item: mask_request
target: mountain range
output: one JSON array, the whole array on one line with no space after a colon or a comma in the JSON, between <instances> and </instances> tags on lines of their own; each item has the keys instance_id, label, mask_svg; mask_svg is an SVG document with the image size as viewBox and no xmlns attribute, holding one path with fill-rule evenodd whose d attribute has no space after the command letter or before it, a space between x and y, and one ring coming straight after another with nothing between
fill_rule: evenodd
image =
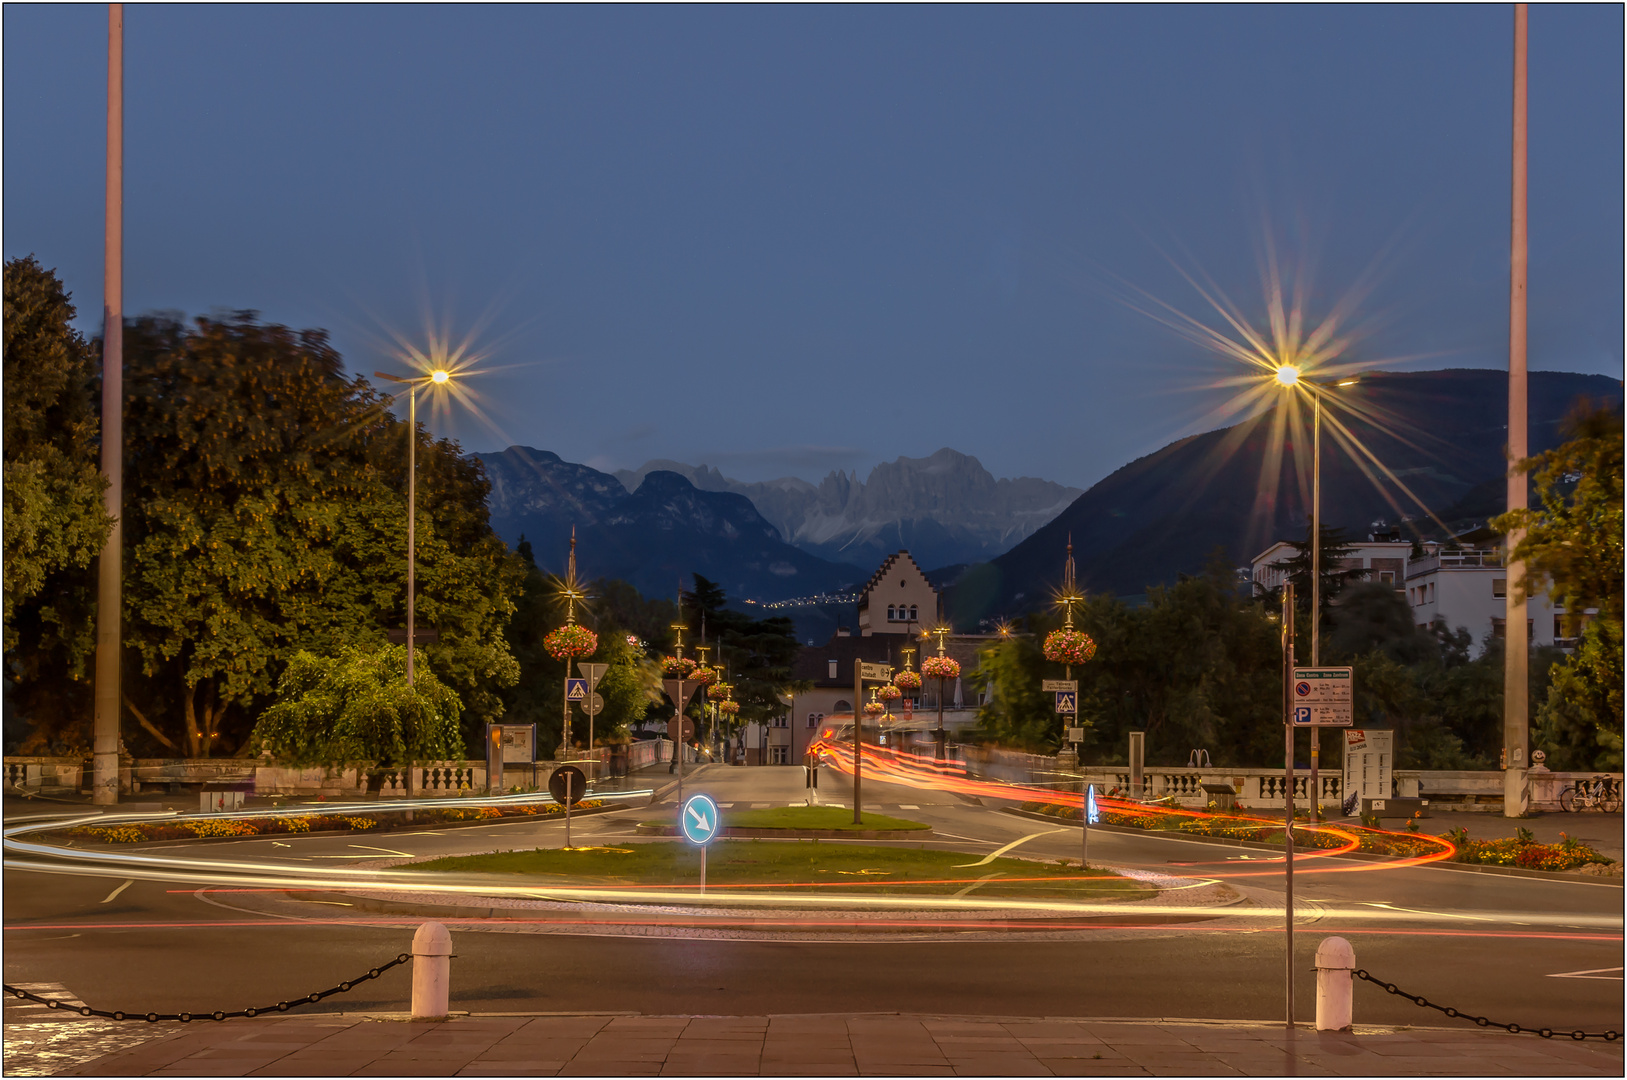
<instances>
[{"instance_id":1,"label":"mountain range","mask_svg":"<svg viewBox=\"0 0 1627 1080\"><path fill-rule=\"evenodd\" d=\"M764 482L744 482L725 477L716 468L659 460L614 474L629 491L638 491L651 473L665 471L685 475L698 490L744 495L789 544L831 561L873 568L888 555L906 548L922 567L984 562L1008 550L1044 525L1082 494L1081 490L1037 478L996 479L976 458L945 447L925 458L902 458L875 466L864 481L855 473L833 471L817 485L793 476Z\"/></svg>"},{"instance_id":2,"label":"mountain range","mask_svg":"<svg viewBox=\"0 0 1627 1080\"><path fill-rule=\"evenodd\" d=\"M1301 487L1296 456L1309 466L1310 432L1288 437L1274 466L1271 439L1275 407L1246 422L1182 439L1124 466L1096 484L1021 543L959 577L946 599L946 609L961 627L998 614L1015 614L1045 604L1060 579L1070 537L1081 587L1126 596L1201 570L1217 547L1231 565L1242 566L1276 540L1306 535L1308 485ZM1492 368L1411 373L1370 372L1336 393L1347 396L1349 407L1329 404L1326 415L1337 419L1394 477L1369 478L1372 460L1359 464L1324 423L1322 452L1322 511L1325 522L1362 539L1377 519L1402 524L1404 535L1444 536L1482 525L1505 506L1507 375ZM1535 371L1528 376L1529 449L1533 455L1560 443L1562 420L1578 398L1586 395L1622 405L1622 382L1604 376Z\"/></svg>"}]
</instances>

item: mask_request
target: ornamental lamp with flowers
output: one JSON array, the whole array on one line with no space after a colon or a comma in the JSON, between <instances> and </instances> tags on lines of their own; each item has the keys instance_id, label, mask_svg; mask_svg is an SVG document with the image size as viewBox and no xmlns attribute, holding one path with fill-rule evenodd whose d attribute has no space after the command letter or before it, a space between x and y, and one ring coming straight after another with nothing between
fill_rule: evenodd
<instances>
[{"instance_id":1,"label":"ornamental lamp with flowers","mask_svg":"<svg viewBox=\"0 0 1627 1080\"><path fill-rule=\"evenodd\" d=\"M960 674L960 667L959 662L948 656L933 656L923 661L922 668L922 674L928 677L943 680L958 678Z\"/></svg>"},{"instance_id":2,"label":"ornamental lamp with flowers","mask_svg":"<svg viewBox=\"0 0 1627 1080\"><path fill-rule=\"evenodd\" d=\"M912 692L918 690L922 685L922 679L920 674L912 670L905 670L897 673L893 679L893 685L900 690L906 692Z\"/></svg>"},{"instance_id":3,"label":"ornamental lamp with flowers","mask_svg":"<svg viewBox=\"0 0 1627 1080\"><path fill-rule=\"evenodd\" d=\"M703 664L695 667L689 677L690 681L696 682L703 686L709 686L718 680L718 673L717 669Z\"/></svg>"},{"instance_id":4,"label":"ornamental lamp with flowers","mask_svg":"<svg viewBox=\"0 0 1627 1080\"><path fill-rule=\"evenodd\" d=\"M596 652L598 645L597 635L587 628L573 623L569 623L550 632L544 639L544 648L555 660L578 659L589 657Z\"/></svg>"},{"instance_id":5,"label":"ornamental lamp with flowers","mask_svg":"<svg viewBox=\"0 0 1627 1080\"><path fill-rule=\"evenodd\" d=\"M740 712L740 703L730 700L725 700L717 703L718 712L723 715L732 717Z\"/></svg>"},{"instance_id":6,"label":"ornamental lamp with flowers","mask_svg":"<svg viewBox=\"0 0 1627 1080\"><path fill-rule=\"evenodd\" d=\"M895 685L883 685L877 690L876 695L882 702L891 702L900 699L903 695L901 690Z\"/></svg>"},{"instance_id":7,"label":"ornamental lamp with flowers","mask_svg":"<svg viewBox=\"0 0 1627 1080\"><path fill-rule=\"evenodd\" d=\"M662 660L662 669L664 677L672 679L689 679L697 666L694 660L680 656L665 656Z\"/></svg>"},{"instance_id":8,"label":"ornamental lamp with flowers","mask_svg":"<svg viewBox=\"0 0 1627 1080\"><path fill-rule=\"evenodd\" d=\"M720 702L730 700L733 688L732 684L725 682L718 682L709 686L707 690L707 696L709 700Z\"/></svg>"}]
</instances>

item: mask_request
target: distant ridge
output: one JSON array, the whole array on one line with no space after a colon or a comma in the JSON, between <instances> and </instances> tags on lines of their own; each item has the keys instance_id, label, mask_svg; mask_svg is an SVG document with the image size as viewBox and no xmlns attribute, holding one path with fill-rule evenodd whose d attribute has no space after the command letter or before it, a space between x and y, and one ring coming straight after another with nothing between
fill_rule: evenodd
<instances>
[{"instance_id":1,"label":"distant ridge","mask_svg":"<svg viewBox=\"0 0 1627 1080\"><path fill-rule=\"evenodd\" d=\"M1275 539L1304 536L1309 513L1296 481L1277 484L1280 497L1265 515L1254 512L1270 426L1270 413L1259 420L1178 440L1113 472L1014 548L960 576L945 600L951 615L962 627L997 614L1016 614L1045 604L1058 582L1070 533L1081 585L1090 591L1129 595L1201 570L1217 546L1233 566L1243 566ZM1477 526L1501 510L1506 458L1507 374L1496 370L1454 369L1419 373L1371 372L1346 391L1385 411L1414 446L1340 414L1355 435L1455 532ZM1324 431L1322 473L1323 511L1326 522L1360 536L1379 518L1395 523L1401 516ZM1562 419L1581 395L1622 403L1622 382L1603 376L1533 370L1529 385L1529 433L1533 454L1557 445ZM1442 530L1389 483L1390 495L1418 520L1403 529L1437 536ZM1293 481L1292 442L1284 449L1281 477ZM1223 443L1240 437L1229 457L1222 454Z\"/></svg>"}]
</instances>

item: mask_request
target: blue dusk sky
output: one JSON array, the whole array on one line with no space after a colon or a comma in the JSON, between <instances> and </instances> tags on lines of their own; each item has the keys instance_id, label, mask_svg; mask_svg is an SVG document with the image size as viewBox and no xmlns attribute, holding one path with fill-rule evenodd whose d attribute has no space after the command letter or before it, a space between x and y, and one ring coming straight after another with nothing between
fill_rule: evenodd
<instances>
[{"instance_id":1,"label":"blue dusk sky","mask_svg":"<svg viewBox=\"0 0 1627 1080\"><path fill-rule=\"evenodd\" d=\"M1201 350L1126 301L1141 294L1217 325L1189 278L1210 280L1256 324L1263 323L1262 252L1314 272L1304 300L1313 320L1354 294L1350 360L1403 370L1507 366L1512 10L1511 6L590 6L198 5L126 7L126 312L256 310L268 321L327 328L356 373L399 364L397 339L423 344L426 323L444 326L483 355L477 405L435 416L435 429L478 451L520 442L609 469L660 457L714 464L738 478L810 477L955 446L1003 476L1034 475L1082 486L1204 424L1238 365ZM1623 375L1623 7L1596 5L1531 8L1531 367ZM4 5L4 256L38 255L73 291L87 333L100 333L106 25L103 5Z\"/></svg>"}]
</instances>

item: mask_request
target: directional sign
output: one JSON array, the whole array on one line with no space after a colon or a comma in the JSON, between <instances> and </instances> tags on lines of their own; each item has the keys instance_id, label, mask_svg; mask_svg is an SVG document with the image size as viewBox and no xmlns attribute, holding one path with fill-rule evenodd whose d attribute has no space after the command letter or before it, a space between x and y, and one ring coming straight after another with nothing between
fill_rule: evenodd
<instances>
[{"instance_id":1,"label":"directional sign","mask_svg":"<svg viewBox=\"0 0 1627 1080\"><path fill-rule=\"evenodd\" d=\"M605 663L579 663L578 668L586 679L590 690L594 689L607 672L609 665Z\"/></svg>"},{"instance_id":2,"label":"directional sign","mask_svg":"<svg viewBox=\"0 0 1627 1080\"><path fill-rule=\"evenodd\" d=\"M586 795L586 779L582 770L570 765L564 765L555 769L549 780L549 789L556 802L562 805L574 805Z\"/></svg>"},{"instance_id":3,"label":"directional sign","mask_svg":"<svg viewBox=\"0 0 1627 1080\"><path fill-rule=\"evenodd\" d=\"M1078 690L1078 680L1047 679L1042 681L1042 692L1069 692L1077 694Z\"/></svg>"},{"instance_id":4,"label":"directional sign","mask_svg":"<svg viewBox=\"0 0 1627 1080\"><path fill-rule=\"evenodd\" d=\"M1086 823L1091 824L1098 824L1100 816L1094 790L1094 784L1087 786L1086 809Z\"/></svg>"},{"instance_id":5,"label":"directional sign","mask_svg":"<svg viewBox=\"0 0 1627 1080\"><path fill-rule=\"evenodd\" d=\"M1056 691L1055 696L1055 711L1060 714L1075 714L1077 710L1077 693L1070 691Z\"/></svg>"},{"instance_id":6,"label":"directional sign","mask_svg":"<svg viewBox=\"0 0 1627 1080\"><path fill-rule=\"evenodd\" d=\"M709 843L720 830L720 814L716 804L708 795L698 794L688 799L683 805L680 817L681 832L692 844L703 845Z\"/></svg>"},{"instance_id":7,"label":"directional sign","mask_svg":"<svg viewBox=\"0 0 1627 1080\"><path fill-rule=\"evenodd\" d=\"M584 702L587 698L589 691L587 679L569 678L566 682L566 700L572 702Z\"/></svg>"},{"instance_id":8,"label":"directional sign","mask_svg":"<svg viewBox=\"0 0 1627 1080\"><path fill-rule=\"evenodd\" d=\"M860 674L861 680L886 682L891 680L891 666L886 664L861 662L861 670Z\"/></svg>"},{"instance_id":9,"label":"directional sign","mask_svg":"<svg viewBox=\"0 0 1627 1080\"><path fill-rule=\"evenodd\" d=\"M1349 727L1353 721L1353 681L1351 667L1295 667L1293 681L1293 704L1291 721L1294 726L1334 726Z\"/></svg>"}]
</instances>

